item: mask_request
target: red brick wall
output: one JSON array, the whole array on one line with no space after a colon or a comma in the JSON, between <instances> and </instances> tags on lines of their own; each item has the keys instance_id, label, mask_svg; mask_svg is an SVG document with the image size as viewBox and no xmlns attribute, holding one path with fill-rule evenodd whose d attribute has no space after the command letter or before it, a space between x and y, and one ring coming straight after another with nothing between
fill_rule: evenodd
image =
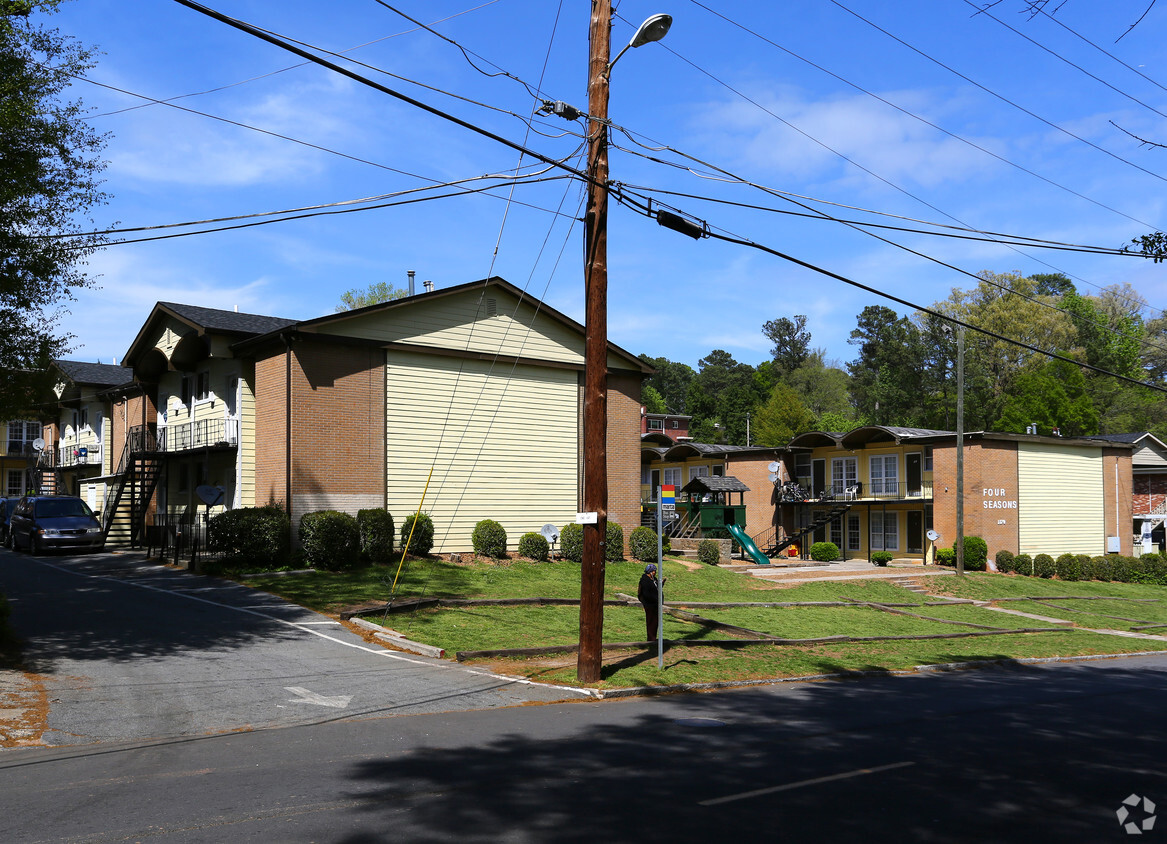
<instances>
[{"instance_id":1,"label":"red brick wall","mask_svg":"<svg viewBox=\"0 0 1167 844\"><path fill-rule=\"evenodd\" d=\"M1132 511L1133 501L1132 478L1132 452L1127 449L1103 449L1104 475L1105 527L1106 535L1120 537L1120 555L1133 555L1133 524Z\"/></svg>"},{"instance_id":2,"label":"red brick wall","mask_svg":"<svg viewBox=\"0 0 1167 844\"><path fill-rule=\"evenodd\" d=\"M379 493L383 503L386 474L385 459L385 379L383 350L374 347L334 344L305 340L294 343L292 371L293 491L295 496L317 493L369 495Z\"/></svg>"},{"instance_id":3,"label":"red brick wall","mask_svg":"<svg viewBox=\"0 0 1167 844\"><path fill-rule=\"evenodd\" d=\"M641 376L637 374L609 374L608 380L607 413L608 519L620 524L624 533L626 550L629 535L640 523L640 461L641 455L640 438L638 434L641 402Z\"/></svg>"},{"instance_id":4,"label":"red brick wall","mask_svg":"<svg viewBox=\"0 0 1167 844\"><path fill-rule=\"evenodd\" d=\"M1167 474L1140 474L1133 477L1133 515L1140 516L1162 511L1167 508Z\"/></svg>"},{"instance_id":5,"label":"red brick wall","mask_svg":"<svg viewBox=\"0 0 1167 844\"><path fill-rule=\"evenodd\" d=\"M990 559L999 550L1005 549L1015 553L1019 550L1018 509L985 508L985 501L1018 501L1018 468L1016 444L1011 442L966 441L964 456L964 535L984 538L988 546ZM956 534L956 470L957 450L955 442L933 445L934 528L942 536L937 547L952 547Z\"/></svg>"},{"instance_id":6,"label":"red brick wall","mask_svg":"<svg viewBox=\"0 0 1167 844\"><path fill-rule=\"evenodd\" d=\"M281 350L259 358L255 362L255 380L253 385L255 401L255 502L257 506L275 502L287 508L285 461L286 412L285 365L285 353Z\"/></svg>"},{"instance_id":7,"label":"red brick wall","mask_svg":"<svg viewBox=\"0 0 1167 844\"><path fill-rule=\"evenodd\" d=\"M742 455L727 454L725 459L726 465L725 474L736 478L743 482L750 490L743 495L746 506L746 532L753 537L767 531L776 524L777 516L775 485L769 481L769 464L779 459L780 451L776 449L772 452L749 453ZM732 501L737 502L736 494Z\"/></svg>"}]
</instances>

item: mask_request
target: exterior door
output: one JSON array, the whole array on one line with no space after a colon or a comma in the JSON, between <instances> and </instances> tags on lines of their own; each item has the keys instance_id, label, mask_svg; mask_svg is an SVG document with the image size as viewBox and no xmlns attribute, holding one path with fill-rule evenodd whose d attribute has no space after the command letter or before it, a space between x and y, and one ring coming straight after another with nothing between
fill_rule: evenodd
<instances>
[{"instance_id":1,"label":"exterior door","mask_svg":"<svg viewBox=\"0 0 1167 844\"><path fill-rule=\"evenodd\" d=\"M924 520L922 511L909 511L906 515L906 549L908 553L923 553L923 543L924 531L923 524Z\"/></svg>"},{"instance_id":2,"label":"exterior door","mask_svg":"<svg viewBox=\"0 0 1167 844\"><path fill-rule=\"evenodd\" d=\"M918 452L914 452L905 454L906 494L909 497L920 497L922 490L922 455Z\"/></svg>"},{"instance_id":3,"label":"exterior door","mask_svg":"<svg viewBox=\"0 0 1167 844\"><path fill-rule=\"evenodd\" d=\"M826 463L825 459L814 459L812 465L812 487L811 494L813 498L817 499L821 496L826 487Z\"/></svg>"},{"instance_id":4,"label":"exterior door","mask_svg":"<svg viewBox=\"0 0 1167 844\"><path fill-rule=\"evenodd\" d=\"M656 501L658 497L658 492L661 485L661 473L659 469L653 469L650 474L650 484L651 488L649 494L649 500Z\"/></svg>"}]
</instances>

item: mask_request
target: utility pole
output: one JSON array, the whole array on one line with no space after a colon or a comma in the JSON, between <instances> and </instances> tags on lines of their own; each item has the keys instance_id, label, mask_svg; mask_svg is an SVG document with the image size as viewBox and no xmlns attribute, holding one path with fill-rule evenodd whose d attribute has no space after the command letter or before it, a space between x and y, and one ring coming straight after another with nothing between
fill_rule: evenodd
<instances>
[{"instance_id":1,"label":"utility pole","mask_svg":"<svg viewBox=\"0 0 1167 844\"><path fill-rule=\"evenodd\" d=\"M585 372L583 420L584 475L583 512L597 514L594 523L583 524L583 553L581 571L580 638L576 675L580 683L592 683L600 680L602 663L603 600L605 571L605 546L608 500L606 443L607 425L606 397L607 379L607 289L608 135L609 69L611 14L611 0L592 0L589 61L588 173L590 180L585 221Z\"/></svg>"}]
</instances>

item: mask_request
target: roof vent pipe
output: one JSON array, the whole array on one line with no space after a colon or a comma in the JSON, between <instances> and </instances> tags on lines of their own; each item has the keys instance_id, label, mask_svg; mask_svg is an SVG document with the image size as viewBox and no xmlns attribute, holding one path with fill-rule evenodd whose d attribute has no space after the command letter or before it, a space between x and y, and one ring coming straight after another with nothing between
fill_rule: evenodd
<instances>
[{"instance_id":1,"label":"roof vent pipe","mask_svg":"<svg viewBox=\"0 0 1167 844\"><path fill-rule=\"evenodd\" d=\"M413 296L415 292L414 282L415 278L415 270L407 270L408 282L408 295Z\"/></svg>"},{"instance_id":2,"label":"roof vent pipe","mask_svg":"<svg viewBox=\"0 0 1167 844\"><path fill-rule=\"evenodd\" d=\"M427 292L434 292L434 282L431 280L424 281L424 286Z\"/></svg>"}]
</instances>

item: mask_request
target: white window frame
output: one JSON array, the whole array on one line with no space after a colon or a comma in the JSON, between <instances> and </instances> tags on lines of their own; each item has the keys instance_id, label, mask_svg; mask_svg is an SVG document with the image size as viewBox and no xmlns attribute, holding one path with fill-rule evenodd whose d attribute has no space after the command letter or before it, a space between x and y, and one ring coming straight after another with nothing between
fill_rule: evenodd
<instances>
[{"instance_id":1,"label":"white window frame","mask_svg":"<svg viewBox=\"0 0 1167 844\"><path fill-rule=\"evenodd\" d=\"M673 485L678 493L683 486L682 477L682 467L661 468L661 486Z\"/></svg>"},{"instance_id":2,"label":"white window frame","mask_svg":"<svg viewBox=\"0 0 1167 844\"><path fill-rule=\"evenodd\" d=\"M831 458L831 485L836 495L840 494L846 489L856 485L858 481L858 459L854 457Z\"/></svg>"},{"instance_id":3,"label":"white window frame","mask_svg":"<svg viewBox=\"0 0 1167 844\"><path fill-rule=\"evenodd\" d=\"M847 550L857 552L861 550L861 544L862 540L861 531L861 524L860 515L853 513L846 514L847 524Z\"/></svg>"},{"instance_id":4,"label":"white window frame","mask_svg":"<svg viewBox=\"0 0 1167 844\"><path fill-rule=\"evenodd\" d=\"M874 455L869 458L870 495L877 495L898 494L899 488L898 459L897 453L887 455ZM891 471L887 472L890 466ZM877 475L877 466L879 467Z\"/></svg>"},{"instance_id":5,"label":"white window frame","mask_svg":"<svg viewBox=\"0 0 1167 844\"><path fill-rule=\"evenodd\" d=\"M690 482L697 477L708 477L710 474L709 465L696 465L688 467L688 478Z\"/></svg>"},{"instance_id":6,"label":"white window frame","mask_svg":"<svg viewBox=\"0 0 1167 844\"><path fill-rule=\"evenodd\" d=\"M27 449L35 439L42 438L43 430L40 421L12 420L8 423L7 433L8 437L8 449L10 453L21 453ZM19 443L20 447L17 452L13 452L12 448L14 443Z\"/></svg>"},{"instance_id":7,"label":"white window frame","mask_svg":"<svg viewBox=\"0 0 1167 844\"><path fill-rule=\"evenodd\" d=\"M5 484L5 497L16 497L23 496L25 489L25 479L24 472L18 469L8 469L6 473Z\"/></svg>"},{"instance_id":8,"label":"white window frame","mask_svg":"<svg viewBox=\"0 0 1167 844\"><path fill-rule=\"evenodd\" d=\"M891 512L885 513L878 511L871 511L869 522L869 546L872 551L899 551L899 545L898 512ZM889 542L885 545L885 536Z\"/></svg>"},{"instance_id":9,"label":"white window frame","mask_svg":"<svg viewBox=\"0 0 1167 844\"><path fill-rule=\"evenodd\" d=\"M647 419L647 431L658 431L663 430L663 421L658 419Z\"/></svg>"}]
</instances>

